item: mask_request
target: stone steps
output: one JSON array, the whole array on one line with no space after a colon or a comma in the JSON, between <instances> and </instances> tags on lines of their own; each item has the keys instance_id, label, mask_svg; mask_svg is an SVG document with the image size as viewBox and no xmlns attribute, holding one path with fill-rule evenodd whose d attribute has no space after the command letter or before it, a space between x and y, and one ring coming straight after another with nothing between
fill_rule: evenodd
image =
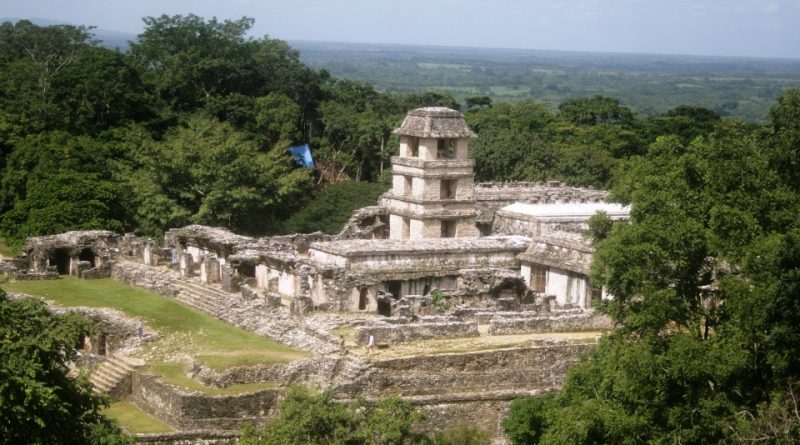
<instances>
[{"instance_id":1,"label":"stone steps","mask_svg":"<svg viewBox=\"0 0 800 445\"><path fill-rule=\"evenodd\" d=\"M216 315L222 313L227 307L226 300L231 297L225 295L221 295L221 292L198 284L192 283L186 280L177 280L172 284L178 291L176 298L180 301L203 311Z\"/></svg>"},{"instance_id":2,"label":"stone steps","mask_svg":"<svg viewBox=\"0 0 800 445\"><path fill-rule=\"evenodd\" d=\"M340 361L337 367L335 378L335 383L346 383L353 382L367 375L372 365L364 358L359 356L348 355Z\"/></svg>"},{"instance_id":3,"label":"stone steps","mask_svg":"<svg viewBox=\"0 0 800 445\"><path fill-rule=\"evenodd\" d=\"M119 355L111 356L91 373L90 380L96 393L107 393L113 390L138 367L142 365L138 360Z\"/></svg>"}]
</instances>

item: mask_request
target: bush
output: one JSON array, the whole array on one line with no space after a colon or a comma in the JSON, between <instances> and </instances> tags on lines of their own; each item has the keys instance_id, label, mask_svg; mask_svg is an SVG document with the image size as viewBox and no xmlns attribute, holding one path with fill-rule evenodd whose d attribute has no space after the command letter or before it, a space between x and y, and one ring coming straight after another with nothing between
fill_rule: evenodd
<instances>
[{"instance_id":1,"label":"bush","mask_svg":"<svg viewBox=\"0 0 800 445\"><path fill-rule=\"evenodd\" d=\"M307 233L319 231L329 234L337 234L349 218L354 210L367 206L376 205L380 195L389 188L383 184L354 181L347 181L331 185L320 191L315 193L306 206L283 223L283 233Z\"/></svg>"},{"instance_id":2,"label":"bush","mask_svg":"<svg viewBox=\"0 0 800 445\"><path fill-rule=\"evenodd\" d=\"M491 442L491 438L488 432L477 427L465 423L461 423L453 427L448 428L434 435L432 445L489 445Z\"/></svg>"}]
</instances>

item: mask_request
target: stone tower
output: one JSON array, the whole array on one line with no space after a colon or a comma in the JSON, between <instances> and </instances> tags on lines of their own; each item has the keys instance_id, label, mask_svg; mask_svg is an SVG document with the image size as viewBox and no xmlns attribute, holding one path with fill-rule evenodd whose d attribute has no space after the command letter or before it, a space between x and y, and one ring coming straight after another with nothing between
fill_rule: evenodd
<instances>
[{"instance_id":1,"label":"stone tower","mask_svg":"<svg viewBox=\"0 0 800 445\"><path fill-rule=\"evenodd\" d=\"M389 209L390 217L390 239L412 239L470 237L477 236L475 221L476 212L473 188L474 174L474 160L469 158L468 140L475 135L468 127L461 113L445 107L427 107L410 111L399 128L393 131L400 136L399 155L392 157L393 173L393 188L381 199L381 205Z\"/></svg>"}]
</instances>

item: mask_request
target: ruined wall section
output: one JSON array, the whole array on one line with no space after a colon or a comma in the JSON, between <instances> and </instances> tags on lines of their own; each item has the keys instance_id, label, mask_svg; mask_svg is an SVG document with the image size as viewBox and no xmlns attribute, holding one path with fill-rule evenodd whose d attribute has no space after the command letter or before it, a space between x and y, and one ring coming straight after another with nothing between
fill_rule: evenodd
<instances>
[{"instance_id":1,"label":"ruined wall section","mask_svg":"<svg viewBox=\"0 0 800 445\"><path fill-rule=\"evenodd\" d=\"M386 395L395 394L405 397L424 396L451 396L455 394L492 391L520 391L547 390L561 387L565 378L567 369L578 362L580 356L594 348L595 344L554 345L452 354L417 356L383 360L373 363L374 372L365 379L340 387L336 393L343 397L360 395L370 398L379 398Z\"/></svg>"},{"instance_id":2,"label":"ruined wall section","mask_svg":"<svg viewBox=\"0 0 800 445\"><path fill-rule=\"evenodd\" d=\"M429 430L439 430L465 422L481 427L503 444L501 422L514 398L526 395L536 395L558 390L564 382L567 370L579 361L580 356L592 350L597 345L590 344L550 344L534 347L463 353L407 357L377 361L372 364L371 372L349 384L339 386L334 392L337 398L347 400L360 396L372 401L390 395L400 395L427 415L424 427Z\"/></svg>"},{"instance_id":3,"label":"ruined wall section","mask_svg":"<svg viewBox=\"0 0 800 445\"><path fill-rule=\"evenodd\" d=\"M608 191L569 186L557 181L547 182L498 182L476 183L474 189L477 214L477 222L481 225L489 225L483 233L488 233L496 212L503 207L517 202L534 204L557 203L577 203L604 202L608 196Z\"/></svg>"},{"instance_id":4,"label":"ruined wall section","mask_svg":"<svg viewBox=\"0 0 800 445\"><path fill-rule=\"evenodd\" d=\"M337 240L358 239L389 239L389 213L387 208L379 206L370 206L355 210L342 229L335 237Z\"/></svg>"},{"instance_id":5,"label":"ruined wall section","mask_svg":"<svg viewBox=\"0 0 800 445\"><path fill-rule=\"evenodd\" d=\"M260 424L274 417L278 401L283 390L279 389L269 389L247 394L209 397L200 393L186 393L160 381L156 376L145 373L133 373L133 392L130 397L144 411L180 429L191 430L205 429L236 430L246 422Z\"/></svg>"}]
</instances>

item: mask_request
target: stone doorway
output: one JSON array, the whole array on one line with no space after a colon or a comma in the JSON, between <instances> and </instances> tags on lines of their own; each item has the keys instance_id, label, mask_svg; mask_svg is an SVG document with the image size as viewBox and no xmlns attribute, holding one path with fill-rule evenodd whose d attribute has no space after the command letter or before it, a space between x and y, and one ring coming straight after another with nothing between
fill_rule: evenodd
<instances>
[{"instance_id":1,"label":"stone doorway","mask_svg":"<svg viewBox=\"0 0 800 445\"><path fill-rule=\"evenodd\" d=\"M68 275L70 270L70 265L71 259L70 254L68 249L64 248L57 248L50 254L49 258L49 266L56 266L59 275Z\"/></svg>"}]
</instances>

